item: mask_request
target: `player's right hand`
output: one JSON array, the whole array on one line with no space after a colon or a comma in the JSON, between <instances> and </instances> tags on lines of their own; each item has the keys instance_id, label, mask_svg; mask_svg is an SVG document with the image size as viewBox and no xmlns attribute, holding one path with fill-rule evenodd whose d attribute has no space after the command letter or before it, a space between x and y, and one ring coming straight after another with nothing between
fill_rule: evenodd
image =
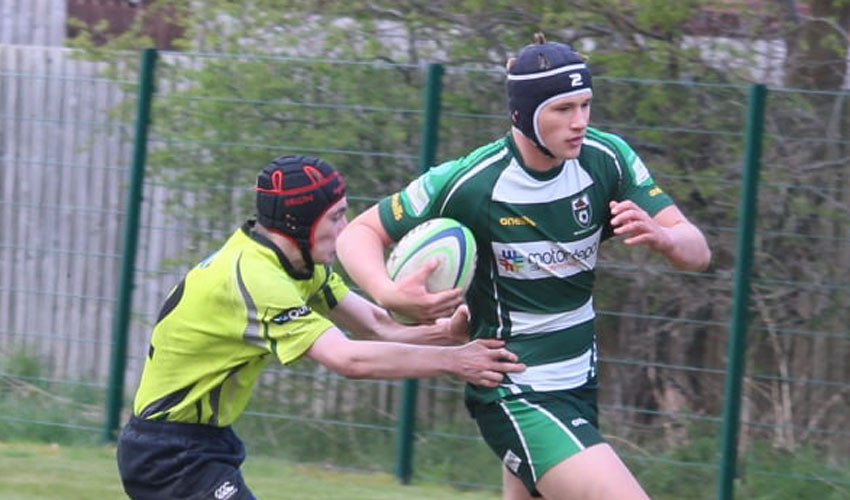
<instances>
[{"instance_id":1,"label":"player's right hand","mask_svg":"<svg viewBox=\"0 0 850 500\"><path fill-rule=\"evenodd\" d=\"M502 382L505 373L515 373L524 371L526 366L518 361L518 356L504 347L504 341L495 339L478 339L453 349L453 358L454 373L467 382L486 387L496 387Z\"/></svg>"},{"instance_id":2,"label":"player's right hand","mask_svg":"<svg viewBox=\"0 0 850 500\"><path fill-rule=\"evenodd\" d=\"M431 293L427 290L426 281L429 275L436 270L439 265L439 259L433 258L415 272L395 282L393 288L382 294L381 305L418 323L432 323L439 318L450 317L463 302L463 294L461 289L457 288L440 292Z\"/></svg>"}]
</instances>

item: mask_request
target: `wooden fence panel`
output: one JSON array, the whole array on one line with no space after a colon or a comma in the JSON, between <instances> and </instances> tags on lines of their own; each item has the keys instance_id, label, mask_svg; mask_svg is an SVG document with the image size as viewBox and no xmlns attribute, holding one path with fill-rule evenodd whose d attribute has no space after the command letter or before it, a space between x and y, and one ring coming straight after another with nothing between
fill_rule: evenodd
<instances>
[{"instance_id":1,"label":"wooden fence panel","mask_svg":"<svg viewBox=\"0 0 850 500\"><path fill-rule=\"evenodd\" d=\"M60 46L64 42L66 27L66 0L0 0L0 44L9 44L51 46Z\"/></svg>"},{"instance_id":2,"label":"wooden fence panel","mask_svg":"<svg viewBox=\"0 0 850 500\"><path fill-rule=\"evenodd\" d=\"M2 171L2 221L0 253L4 273L0 281L0 324L5 352L26 348L41 357L53 376L104 381L108 368L112 316L116 292L124 196L130 149L129 134L119 132L120 124L109 119L108 111L128 96L119 82L99 77L99 65L73 57L73 52L65 48L0 45L0 117L0 156Z\"/></svg>"}]
</instances>

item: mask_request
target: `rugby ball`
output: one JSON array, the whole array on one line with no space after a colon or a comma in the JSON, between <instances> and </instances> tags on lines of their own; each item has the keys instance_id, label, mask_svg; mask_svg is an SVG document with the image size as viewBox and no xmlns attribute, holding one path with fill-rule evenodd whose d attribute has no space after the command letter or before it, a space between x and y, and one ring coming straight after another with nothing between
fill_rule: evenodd
<instances>
[{"instance_id":1,"label":"rugby ball","mask_svg":"<svg viewBox=\"0 0 850 500\"><path fill-rule=\"evenodd\" d=\"M439 260L439 265L428 277L425 284L428 291L433 293L459 287L466 293L474 274L477 255L477 248L473 234L468 228L457 221L449 218L434 218L416 226L404 235L391 252L386 262L387 274L394 282L415 272L431 259L435 258ZM411 320L395 313L391 313L398 321L410 324Z\"/></svg>"}]
</instances>

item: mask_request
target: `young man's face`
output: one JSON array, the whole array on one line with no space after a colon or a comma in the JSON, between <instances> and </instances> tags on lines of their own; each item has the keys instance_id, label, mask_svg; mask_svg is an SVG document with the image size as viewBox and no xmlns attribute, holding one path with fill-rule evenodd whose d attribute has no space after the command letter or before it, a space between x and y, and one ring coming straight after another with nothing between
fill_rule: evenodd
<instances>
[{"instance_id":1,"label":"young man's face","mask_svg":"<svg viewBox=\"0 0 850 500\"><path fill-rule=\"evenodd\" d=\"M313 242L311 250L311 255L314 263L331 264L335 257L335 248L337 237L346 226L347 224L346 212L348 207L346 198L344 197L331 206L317 222L313 236Z\"/></svg>"},{"instance_id":2,"label":"young man's face","mask_svg":"<svg viewBox=\"0 0 850 500\"><path fill-rule=\"evenodd\" d=\"M579 154L587 126L589 122L592 94L588 92L576 95L564 97L551 102L540 111L537 124L538 130L544 145L557 159L575 159Z\"/></svg>"}]
</instances>

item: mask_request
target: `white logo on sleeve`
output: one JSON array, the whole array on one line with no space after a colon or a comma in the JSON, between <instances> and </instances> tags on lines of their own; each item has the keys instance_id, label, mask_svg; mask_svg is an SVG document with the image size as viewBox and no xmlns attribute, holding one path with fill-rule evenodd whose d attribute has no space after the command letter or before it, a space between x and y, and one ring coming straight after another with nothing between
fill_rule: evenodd
<instances>
[{"instance_id":1,"label":"white logo on sleeve","mask_svg":"<svg viewBox=\"0 0 850 500\"><path fill-rule=\"evenodd\" d=\"M215 491L214 496L216 500L226 500L234 496L238 492L238 488L233 484L229 481L224 481Z\"/></svg>"},{"instance_id":2,"label":"white logo on sleeve","mask_svg":"<svg viewBox=\"0 0 850 500\"><path fill-rule=\"evenodd\" d=\"M648 170L640 158L637 156L630 166L633 174L634 180L635 185L642 185L646 182L651 178Z\"/></svg>"},{"instance_id":3,"label":"white logo on sleeve","mask_svg":"<svg viewBox=\"0 0 850 500\"><path fill-rule=\"evenodd\" d=\"M523 460L515 454L512 450L508 449L505 454L503 458L503 462L507 468L516 474L518 473L518 470Z\"/></svg>"},{"instance_id":4,"label":"white logo on sleeve","mask_svg":"<svg viewBox=\"0 0 850 500\"><path fill-rule=\"evenodd\" d=\"M431 201L421 176L410 183L405 190L409 202L415 216L420 216Z\"/></svg>"}]
</instances>

